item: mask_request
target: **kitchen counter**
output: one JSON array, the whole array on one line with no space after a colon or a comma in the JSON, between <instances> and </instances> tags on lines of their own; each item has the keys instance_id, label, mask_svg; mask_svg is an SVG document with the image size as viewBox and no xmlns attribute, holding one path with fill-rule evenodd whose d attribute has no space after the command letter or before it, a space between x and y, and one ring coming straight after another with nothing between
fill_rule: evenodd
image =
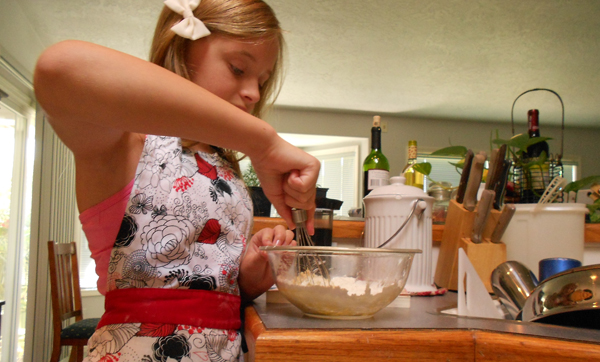
<instances>
[{"instance_id":1,"label":"kitchen counter","mask_svg":"<svg viewBox=\"0 0 600 362\"><path fill-rule=\"evenodd\" d=\"M333 238L361 239L364 228L364 221L360 220L335 220L334 218L333 234ZM584 239L586 244L591 243L596 243L600 246L600 224L592 224L586 223L585 226ZM254 217L254 232L265 227L273 227L276 225L286 225L283 219L279 218L259 217ZM441 242L444 229L444 225L432 225L432 242Z\"/></svg>"},{"instance_id":2,"label":"kitchen counter","mask_svg":"<svg viewBox=\"0 0 600 362\"><path fill-rule=\"evenodd\" d=\"M546 325L537 323L462 317L444 314L439 311L456 305L456 293L449 292L442 296L426 297L411 297L410 308L387 307L371 318L359 320L333 320L305 317L299 309L288 303L266 303L265 294L245 308L245 334L249 350L247 360L260 362L265 361L359 361L384 359L394 361L411 359L417 361L550 361L582 359L600 361L600 330L594 330Z\"/></svg>"}]
</instances>

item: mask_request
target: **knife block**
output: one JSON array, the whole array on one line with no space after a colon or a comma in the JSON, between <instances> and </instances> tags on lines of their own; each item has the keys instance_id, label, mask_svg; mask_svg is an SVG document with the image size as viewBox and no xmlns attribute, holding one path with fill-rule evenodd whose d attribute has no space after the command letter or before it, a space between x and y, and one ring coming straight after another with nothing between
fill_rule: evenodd
<instances>
[{"instance_id":1,"label":"knife block","mask_svg":"<svg viewBox=\"0 0 600 362\"><path fill-rule=\"evenodd\" d=\"M463 248L468 257L483 283L489 293L493 293L491 278L492 273L497 266L506 261L506 245L503 243L491 243L489 238L482 240L482 243L473 243L470 238L462 238L459 244L459 248ZM458 289L458 279L456 276L456 289ZM448 289L454 290L452 287Z\"/></svg>"},{"instance_id":2,"label":"knife block","mask_svg":"<svg viewBox=\"0 0 600 362\"><path fill-rule=\"evenodd\" d=\"M450 200L435 273L434 281L437 286L446 288L450 290L458 290L458 249L462 247L489 292L492 293L491 282L491 273L497 266L506 260L506 245L502 243L490 243L490 237L499 219L500 211L492 209L482 234L482 242L478 244L471 242L471 234L476 213L467 210L454 200Z\"/></svg>"}]
</instances>

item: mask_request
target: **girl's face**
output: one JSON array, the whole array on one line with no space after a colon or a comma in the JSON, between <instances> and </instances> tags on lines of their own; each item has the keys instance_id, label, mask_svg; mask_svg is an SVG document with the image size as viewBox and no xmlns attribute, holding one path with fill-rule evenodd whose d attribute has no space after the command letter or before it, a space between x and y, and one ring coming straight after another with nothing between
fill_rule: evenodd
<instances>
[{"instance_id":1,"label":"girl's face","mask_svg":"<svg viewBox=\"0 0 600 362\"><path fill-rule=\"evenodd\" d=\"M257 43L246 42L214 34L191 43L186 60L192 82L197 84L248 113L252 112L256 103L260 100L260 90L272 73L279 51L278 44L274 39Z\"/></svg>"}]
</instances>

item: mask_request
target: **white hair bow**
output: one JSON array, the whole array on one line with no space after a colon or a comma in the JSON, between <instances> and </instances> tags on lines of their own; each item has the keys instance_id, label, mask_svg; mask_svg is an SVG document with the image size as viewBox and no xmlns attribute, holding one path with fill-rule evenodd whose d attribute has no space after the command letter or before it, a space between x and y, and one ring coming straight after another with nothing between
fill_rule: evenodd
<instances>
[{"instance_id":1,"label":"white hair bow","mask_svg":"<svg viewBox=\"0 0 600 362\"><path fill-rule=\"evenodd\" d=\"M180 36L188 39L195 40L209 35L210 32L201 20L197 19L193 14L193 10L197 8L201 0L165 0L163 3L173 11L183 16L183 20L175 25L170 29Z\"/></svg>"}]
</instances>

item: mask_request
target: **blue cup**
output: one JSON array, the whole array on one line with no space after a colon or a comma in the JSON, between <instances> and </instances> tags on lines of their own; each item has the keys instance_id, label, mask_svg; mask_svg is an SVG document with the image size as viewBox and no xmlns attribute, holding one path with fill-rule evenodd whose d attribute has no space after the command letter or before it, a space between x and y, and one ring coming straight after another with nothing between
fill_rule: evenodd
<instances>
[{"instance_id":1,"label":"blue cup","mask_svg":"<svg viewBox=\"0 0 600 362\"><path fill-rule=\"evenodd\" d=\"M575 259L567 258L547 258L539 261L539 278L540 282L556 274L578 267L582 266L581 262Z\"/></svg>"}]
</instances>

